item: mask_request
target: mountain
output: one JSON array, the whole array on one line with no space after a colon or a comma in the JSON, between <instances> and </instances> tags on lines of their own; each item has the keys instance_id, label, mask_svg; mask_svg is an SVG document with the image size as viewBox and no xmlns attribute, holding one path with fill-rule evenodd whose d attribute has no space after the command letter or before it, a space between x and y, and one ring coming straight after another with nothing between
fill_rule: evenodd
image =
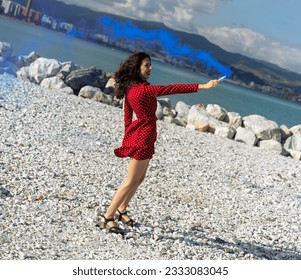
<instances>
[{"instance_id":1,"label":"mountain","mask_svg":"<svg viewBox=\"0 0 301 280\"><path fill-rule=\"evenodd\" d=\"M162 23L137 20L131 19L132 24L143 30L167 30L179 38L182 43L196 50L204 50L212 55L221 63L230 67L233 72L232 81L243 86L248 86L261 91L289 100L301 102L301 75L297 73L282 68L274 64L252 58L236 53L231 53L212 43L202 36L181 31L172 30ZM121 22L125 22L129 20L128 18L110 14L104 12L94 11L88 8L71 5L55 0L40 0L32 2L32 8L57 19L58 20L72 23L76 26L93 32L98 30L97 21L102 17L107 16ZM25 6L28 0L13 0Z\"/></svg>"}]
</instances>

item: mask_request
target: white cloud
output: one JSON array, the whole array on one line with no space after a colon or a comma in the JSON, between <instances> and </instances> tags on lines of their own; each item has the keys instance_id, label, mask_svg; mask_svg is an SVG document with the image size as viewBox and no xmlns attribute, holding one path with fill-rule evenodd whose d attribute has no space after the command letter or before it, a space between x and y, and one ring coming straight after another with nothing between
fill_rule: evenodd
<instances>
[{"instance_id":1,"label":"white cloud","mask_svg":"<svg viewBox=\"0 0 301 280\"><path fill-rule=\"evenodd\" d=\"M198 30L198 34L202 35L212 42L221 46L225 49L229 51L234 52L238 51L247 54L253 51L255 47L259 44L261 44L267 40L264 35L255 32L249 29L245 28L234 28L226 27L204 28L200 27Z\"/></svg>"},{"instance_id":2,"label":"white cloud","mask_svg":"<svg viewBox=\"0 0 301 280\"><path fill-rule=\"evenodd\" d=\"M254 58L267 61L274 64L279 65L279 66L296 72L301 73L300 64L301 66L301 48L290 46L266 37L262 34L253 31L247 28L237 28L223 27L219 28L215 27L216 28L199 28L198 33L219 46L230 52L239 53Z\"/></svg>"}]
</instances>

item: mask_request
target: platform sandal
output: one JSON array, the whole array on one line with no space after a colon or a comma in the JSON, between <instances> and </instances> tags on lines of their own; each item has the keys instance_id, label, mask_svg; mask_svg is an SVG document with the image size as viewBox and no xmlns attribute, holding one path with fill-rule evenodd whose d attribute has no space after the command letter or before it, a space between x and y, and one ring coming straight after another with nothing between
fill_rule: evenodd
<instances>
[{"instance_id":1,"label":"platform sandal","mask_svg":"<svg viewBox=\"0 0 301 280\"><path fill-rule=\"evenodd\" d=\"M124 231L120 228L118 227L117 223L116 223L114 218L106 218L103 214L102 219L104 220L100 220L97 224L96 226L100 228L101 229L106 229L111 233L119 234L123 235L124 233ZM111 225L107 224L110 222L111 222Z\"/></svg>"},{"instance_id":2,"label":"platform sandal","mask_svg":"<svg viewBox=\"0 0 301 280\"><path fill-rule=\"evenodd\" d=\"M122 216L127 215L127 211L121 212L117 209L118 214L117 212L114 216L116 220L120 221L128 226L132 227L135 226L136 223L135 223L133 219L129 218L129 220L127 220Z\"/></svg>"}]
</instances>

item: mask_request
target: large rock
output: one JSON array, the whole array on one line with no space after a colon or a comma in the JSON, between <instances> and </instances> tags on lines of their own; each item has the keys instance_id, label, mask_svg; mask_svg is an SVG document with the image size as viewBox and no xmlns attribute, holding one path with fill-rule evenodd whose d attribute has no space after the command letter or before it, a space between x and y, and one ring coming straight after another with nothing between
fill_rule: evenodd
<instances>
[{"instance_id":1,"label":"large rock","mask_svg":"<svg viewBox=\"0 0 301 280\"><path fill-rule=\"evenodd\" d=\"M273 121L269 120L268 121L265 117L258 115L251 115L243 118L243 126L247 129L252 130L256 135L259 140L268 140L272 139L281 142L281 134L280 129L277 123Z\"/></svg>"},{"instance_id":2,"label":"large rock","mask_svg":"<svg viewBox=\"0 0 301 280\"><path fill-rule=\"evenodd\" d=\"M34 82L39 84L43 79L50 77L56 76L56 75L60 70L61 69L61 65L59 61L55 59L49 59L41 57L30 64L29 68L29 72L30 80Z\"/></svg>"},{"instance_id":3,"label":"large rock","mask_svg":"<svg viewBox=\"0 0 301 280\"><path fill-rule=\"evenodd\" d=\"M287 139L291 136L292 136L292 133L286 125L281 125L280 127L281 139L281 143L284 143L286 140Z\"/></svg>"},{"instance_id":4,"label":"large rock","mask_svg":"<svg viewBox=\"0 0 301 280\"><path fill-rule=\"evenodd\" d=\"M187 119L190 108L191 107L182 101L178 101L176 104L175 109L177 113L177 116L180 118L184 119L187 124Z\"/></svg>"},{"instance_id":5,"label":"large rock","mask_svg":"<svg viewBox=\"0 0 301 280\"><path fill-rule=\"evenodd\" d=\"M162 106L162 107L166 107L170 109L172 109L171 102L169 98L165 97L163 98L159 98L158 101Z\"/></svg>"},{"instance_id":6,"label":"large rock","mask_svg":"<svg viewBox=\"0 0 301 280\"><path fill-rule=\"evenodd\" d=\"M84 86L80 91L78 95L81 97L86 98L100 102L107 104L111 104L113 100L113 97L110 95L103 93L99 88L91 86Z\"/></svg>"},{"instance_id":7,"label":"large rock","mask_svg":"<svg viewBox=\"0 0 301 280\"><path fill-rule=\"evenodd\" d=\"M254 146L257 144L258 140L258 139L254 132L248 129L242 127L238 127L236 131L235 139L236 141L244 143L250 145Z\"/></svg>"},{"instance_id":8,"label":"large rock","mask_svg":"<svg viewBox=\"0 0 301 280\"><path fill-rule=\"evenodd\" d=\"M10 58L11 57L13 52L13 48L11 44L6 42L0 42L0 56L6 59Z\"/></svg>"},{"instance_id":9,"label":"large rock","mask_svg":"<svg viewBox=\"0 0 301 280\"><path fill-rule=\"evenodd\" d=\"M301 152L301 135L297 134L292 135L294 136L289 137L286 141L284 145L284 148L287 150L293 150Z\"/></svg>"},{"instance_id":10,"label":"large rock","mask_svg":"<svg viewBox=\"0 0 301 280\"><path fill-rule=\"evenodd\" d=\"M297 125L292 127L291 126L290 130L292 134L297 135L301 135L301 125Z\"/></svg>"},{"instance_id":11,"label":"large rock","mask_svg":"<svg viewBox=\"0 0 301 280\"><path fill-rule=\"evenodd\" d=\"M60 76L64 79L74 71L80 69L81 69L81 67L77 65L70 61L66 61L68 62L62 62L61 64L61 68L58 74Z\"/></svg>"},{"instance_id":12,"label":"large rock","mask_svg":"<svg viewBox=\"0 0 301 280\"><path fill-rule=\"evenodd\" d=\"M190 109L188 114L187 121L188 124L194 126L196 130L204 132L204 131L208 131L212 133L214 133L217 127L220 127L227 126L229 125L220 121L219 121L210 115L203 106L197 105L193 105Z\"/></svg>"},{"instance_id":13,"label":"large rock","mask_svg":"<svg viewBox=\"0 0 301 280\"><path fill-rule=\"evenodd\" d=\"M109 94L113 96L114 96L114 90L116 83L115 79L113 77L109 77L111 78L108 78L108 80L103 91L105 94Z\"/></svg>"},{"instance_id":14,"label":"large rock","mask_svg":"<svg viewBox=\"0 0 301 280\"><path fill-rule=\"evenodd\" d=\"M196 130L203 132L207 131L209 127L210 118L214 119L210 115L204 108L199 105L193 105L190 109L187 118L187 123L189 126L189 127L193 126Z\"/></svg>"},{"instance_id":15,"label":"large rock","mask_svg":"<svg viewBox=\"0 0 301 280\"><path fill-rule=\"evenodd\" d=\"M158 120L162 120L164 116L163 112L163 108L160 102L157 101L157 103L156 116Z\"/></svg>"},{"instance_id":16,"label":"large rock","mask_svg":"<svg viewBox=\"0 0 301 280\"><path fill-rule=\"evenodd\" d=\"M261 140L263 141L259 141L257 145L261 148L265 150L271 151L271 152L282 155L286 155L286 154L282 146L278 141L274 140Z\"/></svg>"},{"instance_id":17,"label":"large rock","mask_svg":"<svg viewBox=\"0 0 301 280\"><path fill-rule=\"evenodd\" d=\"M227 122L231 126L235 128L236 129L241 126L242 126L242 118L240 114L235 112L228 112L227 115L223 121Z\"/></svg>"},{"instance_id":18,"label":"large rock","mask_svg":"<svg viewBox=\"0 0 301 280\"><path fill-rule=\"evenodd\" d=\"M66 84L72 88L75 92L79 92L82 87L87 86L91 86L96 87L102 90L104 89L107 82L107 78L104 71L102 69L95 67L91 67L89 68L85 68L76 70L72 72L66 77L65 82Z\"/></svg>"},{"instance_id":19,"label":"large rock","mask_svg":"<svg viewBox=\"0 0 301 280\"><path fill-rule=\"evenodd\" d=\"M177 114L177 113L174 109L170 109L170 108L164 106L163 109L163 115L165 116L169 116L173 118L175 118Z\"/></svg>"},{"instance_id":20,"label":"large rock","mask_svg":"<svg viewBox=\"0 0 301 280\"><path fill-rule=\"evenodd\" d=\"M26 56L27 55L16 56L12 57L11 61L13 61L18 67L19 68L26 67L30 65L32 63L39 58L40 58L40 55L34 51L32 52Z\"/></svg>"},{"instance_id":21,"label":"large rock","mask_svg":"<svg viewBox=\"0 0 301 280\"><path fill-rule=\"evenodd\" d=\"M214 134L221 137L231 139L233 139L236 133L236 129L234 127L230 126L226 127L227 126L219 127L221 126L217 127Z\"/></svg>"},{"instance_id":22,"label":"large rock","mask_svg":"<svg viewBox=\"0 0 301 280\"><path fill-rule=\"evenodd\" d=\"M208 104L206 108L206 111L213 117L218 120L223 121L227 115L227 113L225 109L220 106L216 104Z\"/></svg>"},{"instance_id":23,"label":"large rock","mask_svg":"<svg viewBox=\"0 0 301 280\"><path fill-rule=\"evenodd\" d=\"M296 160L301 160L301 153L300 151L292 150L289 149L288 152L291 157Z\"/></svg>"},{"instance_id":24,"label":"large rock","mask_svg":"<svg viewBox=\"0 0 301 280\"><path fill-rule=\"evenodd\" d=\"M69 94L73 94L73 90L65 84L63 80L60 77L56 76L54 77L52 77L43 79L41 83L39 84L43 87L53 89L58 89L65 92Z\"/></svg>"}]
</instances>

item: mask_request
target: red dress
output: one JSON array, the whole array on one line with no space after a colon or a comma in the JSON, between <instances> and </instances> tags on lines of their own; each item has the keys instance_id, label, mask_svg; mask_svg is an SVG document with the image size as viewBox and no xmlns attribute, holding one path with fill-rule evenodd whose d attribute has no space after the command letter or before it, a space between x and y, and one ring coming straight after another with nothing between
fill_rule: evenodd
<instances>
[{"instance_id":1,"label":"red dress","mask_svg":"<svg viewBox=\"0 0 301 280\"><path fill-rule=\"evenodd\" d=\"M124 120L125 132L121 147L114 150L115 155L118 157L130 157L139 160L151 159L154 153L154 147L157 136L156 117L157 101L156 97L174 94L198 92L198 84L180 84L161 86L150 85L148 82L143 82L131 87L126 94L124 104ZM136 114L137 119L132 122L133 112Z\"/></svg>"}]
</instances>

